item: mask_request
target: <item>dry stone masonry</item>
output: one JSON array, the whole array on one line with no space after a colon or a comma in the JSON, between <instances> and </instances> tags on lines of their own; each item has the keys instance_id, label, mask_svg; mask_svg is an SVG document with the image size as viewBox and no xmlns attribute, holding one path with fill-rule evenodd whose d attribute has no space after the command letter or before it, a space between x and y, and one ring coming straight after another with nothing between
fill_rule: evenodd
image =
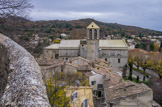
<instances>
[{"instance_id":1,"label":"dry stone masonry","mask_svg":"<svg viewBox=\"0 0 162 107\"><path fill-rule=\"evenodd\" d=\"M33 56L29 53L23 48L13 41L7 37L1 34L0 35L0 106L25 106L25 107L29 106L38 107L50 107L48 99L46 93L46 89L42 79L42 75L39 67Z\"/></svg>"}]
</instances>

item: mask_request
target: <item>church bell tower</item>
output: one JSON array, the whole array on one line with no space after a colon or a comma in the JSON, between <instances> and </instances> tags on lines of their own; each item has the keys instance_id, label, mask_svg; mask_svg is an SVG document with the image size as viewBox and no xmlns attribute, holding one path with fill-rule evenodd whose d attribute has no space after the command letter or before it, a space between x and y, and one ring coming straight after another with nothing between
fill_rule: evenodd
<instances>
[{"instance_id":1,"label":"church bell tower","mask_svg":"<svg viewBox=\"0 0 162 107\"><path fill-rule=\"evenodd\" d=\"M90 40L99 40L100 38L100 27L93 22L87 27L87 39Z\"/></svg>"},{"instance_id":2,"label":"church bell tower","mask_svg":"<svg viewBox=\"0 0 162 107\"><path fill-rule=\"evenodd\" d=\"M87 37L86 35L87 41L87 53L86 58L92 61L93 61L99 57L99 45L100 33L100 29L98 25L96 25L93 21L87 28Z\"/></svg>"}]
</instances>

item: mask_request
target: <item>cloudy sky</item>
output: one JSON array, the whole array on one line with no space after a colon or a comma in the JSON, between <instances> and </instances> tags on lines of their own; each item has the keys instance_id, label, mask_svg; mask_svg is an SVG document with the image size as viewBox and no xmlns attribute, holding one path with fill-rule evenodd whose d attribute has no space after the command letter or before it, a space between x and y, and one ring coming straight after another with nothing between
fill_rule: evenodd
<instances>
[{"instance_id":1,"label":"cloudy sky","mask_svg":"<svg viewBox=\"0 0 162 107\"><path fill-rule=\"evenodd\" d=\"M116 23L141 27L146 28L162 31L162 0L32 0L34 7L30 13L30 17L34 20L54 20L58 19L59 20L70 20L86 18L91 18L95 19L99 21L110 23Z\"/></svg>"}]
</instances>

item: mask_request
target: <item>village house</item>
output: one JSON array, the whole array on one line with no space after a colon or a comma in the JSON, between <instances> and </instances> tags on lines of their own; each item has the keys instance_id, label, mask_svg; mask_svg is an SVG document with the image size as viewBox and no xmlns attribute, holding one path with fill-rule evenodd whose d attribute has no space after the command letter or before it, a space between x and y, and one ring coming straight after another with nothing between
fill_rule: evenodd
<instances>
[{"instance_id":1,"label":"village house","mask_svg":"<svg viewBox=\"0 0 162 107\"><path fill-rule=\"evenodd\" d=\"M144 84L140 84L134 83L130 81L125 82L123 81L119 83L116 83L118 84L108 86L107 82L106 81L104 85L105 89L105 99L106 97L105 101L108 107L159 107L161 106L154 101L153 100L153 93L151 89L147 86Z\"/></svg>"},{"instance_id":2,"label":"village house","mask_svg":"<svg viewBox=\"0 0 162 107\"><path fill-rule=\"evenodd\" d=\"M69 86L71 87L67 87L66 90L66 96L70 97L71 99L70 106L73 107L94 107L93 100L92 88L88 86Z\"/></svg>"},{"instance_id":3,"label":"village house","mask_svg":"<svg viewBox=\"0 0 162 107\"><path fill-rule=\"evenodd\" d=\"M41 69L42 73L44 77L44 78L49 77L55 75L55 72L59 72L70 73L77 73L78 72L78 68L80 68L75 64L67 63L63 61L61 63L50 65L52 66L42 66Z\"/></svg>"},{"instance_id":4,"label":"village house","mask_svg":"<svg viewBox=\"0 0 162 107\"><path fill-rule=\"evenodd\" d=\"M124 81L121 76L114 74L110 73L112 74L107 75L104 81L104 85L105 99L105 105L108 107L161 107L160 105L156 103L153 99L153 93L151 89L149 87L142 83L143 84L139 84L129 81Z\"/></svg>"},{"instance_id":5,"label":"village house","mask_svg":"<svg viewBox=\"0 0 162 107\"><path fill-rule=\"evenodd\" d=\"M47 64L41 63L40 64L42 71L43 75L47 76L46 77L52 74L53 76L55 72L59 72L70 73L82 72L83 73L90 72L92 68L91 69L91 65L90 61L84 58L80 57L75 57L77 58L72 58L67 61L65 60L59 60L59 59L54 61L52 64L50 63L46 65Z\"/></svg>"},{"instance_id":6,"label":"village house","mask_svg":"<svg viewBox=\"0 0 162 107\"><path fill-rule=\"evenodd\" d=\"M134 83L130 81L124 81L122 78L123 72L117 69L109 67L109 63L101 59L97 59L93 62L90 61L84 58L78 57L74 58L71 58L67 61L62 60L62 62L58 64L54 64L51 66L42 67L42 73L44 77L45 78L55 74L55 72L62 72L71 73L82 72L87 79L88 77L89 85L87 86L82 86L78 85L74 86L69 86L67 89L67 96L69 96L72 100L70 104L73 107L93 107L95 104L95 107L126 107L124 106L133 107L161 107L154 101L153 100L153 94L151 89L145 85L144 84L140 84ZM86 69L81 69L81 71L79 66L81 66ZM86 66L88 65L88 71L86 67Z\"/></svg>"},{"instance_id":7,"label":"village house","mask_svg":"<svg viewBox=\"0 0 162 107\"><path fill-rule=\"evenodd\" d=\"M104 81L104 75L100 74L101 73L97 73L93 71L92 72L93 75L91 76L89 76L89 83L93 89L93 93L95 98L99 99L104 97L104 89L103 85Z\"/></svg>"},{"instance_id":8,"label":"village house","mask_svg":"<svg viewBox=\"0 0 162 107\"><path fill-rule=\"evenodd\" d=\"M68 36L64 33L60 34L60 36L64 37Z\"/></svg>"},{"instance_id":9,"label":"village house","mask_svg":"<svg viewBox=\"0 0 162 107\"><path fill-rule=\"evenodd\" d=\"M106 93L104 85L105 81L108 80L114 80L112 81L111 81L111 85L115 83L119 80L122 81L122 74L120 74L121 72L114 70L110 68L106 68L102 66L97 66L93 69L92 74L94 75L89 76L89 83L93 90L94 103L96 106L97 107L104 107L106 106L105 99L105 93ZM109 84L108 82L107 84Z\"/></svg>"},{"instance_id":10,"label":"village house","mask_svg":"<svg viewBox=\"0 0 162 107\"><path fill-rule=\"evenodd\" d=\"M135 35L131 35L132 38L135 38L137 36Z\"/></svg>"},{"instance_id":11,"label":"village house","mask_svg":"<svg viewBox=\"0 0 162 107\"><path fill-rule=\"evenodd\" d=\"M135 44L136 44L134 39L127 39L128 50L129 49L134 49L135 48Z\"/></svg>"},{"instance_id":12,"label":"village house","mask_svg":"<svg viewBox=\"0 0 162 107\"><path fill-rule=\"evenodd\" d=\"M90 63L92 63L88 60L84 58L80 57L75 57L77 58L72 58L68 60L68 63L70 63L78 66L78 72L90 72L91 70L91 68Z\"/></svg>"},{"instance_id":13,"label":"village house","mask_svg":"<svg viewBox=\"0 0 162 107\"><path fill-rule=\"evenodd\" d=\"M111 40L111 35L107 35L106 39L109 40Z\"/></svg>"},{"instance_id":14,"label":"village house","mask_svg":"<svg viewBox=\"0 0 162 107\"><path fill-rule=\"evenodd\" d=\"M40 39L38 34L33 34L32 37L31 41L30 39L30 44L32 44L34 46L38 45Z\"/></svg>"},{"instance_id":15,"label":"village house","mask_svg":"<svg viewBox=\"0 0 162 107\"><path fill-rule=\"evenodd\" d=\"M87 27L87 34L86 39L82 40L61 40L60 43L56 44L53 44L44 48L43 55L43 59L45 60L49 60L54 59L52 60L61 59L67 60L70 58L77 57L79 56L89 60L92 61L99 58L104 60L109 63L111 67L122 70L125 65L127 64L128 56L128 47L125 41L126 40L100 40L100 27L93 22Z\"/></svg>"}]
</instances>

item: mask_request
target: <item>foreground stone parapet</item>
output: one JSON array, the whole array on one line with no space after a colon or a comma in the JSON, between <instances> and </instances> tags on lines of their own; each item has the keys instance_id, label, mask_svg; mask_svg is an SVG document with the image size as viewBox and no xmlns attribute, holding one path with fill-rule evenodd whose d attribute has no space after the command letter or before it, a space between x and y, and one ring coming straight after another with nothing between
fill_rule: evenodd
<instances>
[{"instance_id":1,"label":"foreground stone parapet","mask_svg":"<svg viewBox=\"0 0 162 107\"><path fill-rule=\"evenodd\" d=\"M44 107L50 107L50 106L46 93L46 89L42 79L42 75L39 67L33 56L23 48L13 41L7 37L1 34L0 35L0 106L31 106L35 107L39 106Z\"/></svg>"}]
</instances>

